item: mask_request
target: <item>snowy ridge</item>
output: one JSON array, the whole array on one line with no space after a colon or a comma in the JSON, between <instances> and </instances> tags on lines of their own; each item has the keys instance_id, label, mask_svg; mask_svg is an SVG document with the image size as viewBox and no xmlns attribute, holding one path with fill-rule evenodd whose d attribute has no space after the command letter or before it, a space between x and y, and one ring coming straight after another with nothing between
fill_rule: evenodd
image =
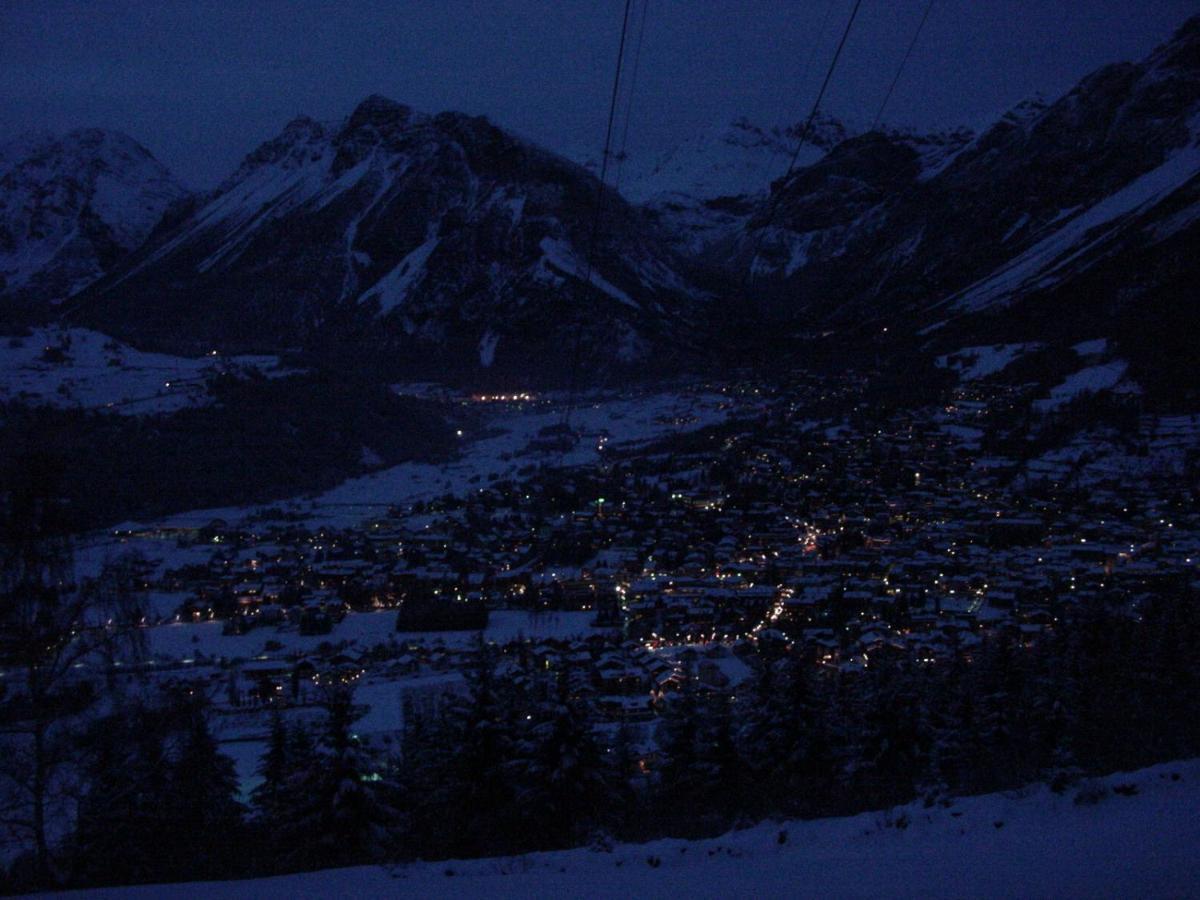
<instances>
[{"instance_id":1,"label":"snowy ridge","mask_svg":"<svg viewBox=\"0 0 1200 900\"><path fill-rule=\"evenodd\" d=\"M325 131L315 123L300 125L292 123L277 142L287 142L290 151L280 159L254 164L249 158L235 175L218 187L214 197L199 210L189 228L161 246L121 279L129 277L206 233L222 231L222 240L216 250L198 264L197 271L207 271L223 261L232 261L251 234L254 227L282 215L316 196L325 186L332 157L319 143ZM351 184L341 184L343 190ZM366 170L357 173L360 178Z\"/></svg>"},{"instance_id":2,"label":"snowy ridge","mask_svg":"<svg viewBox=\"0 0 1200 900\"><path fill-rule=\"evenodd\" d=\"M651 207L664 226L677 229L676 246L695 255L704 270L719 267L733 277L757 276L761 280L758 303L769 322L780 316L799 332L812 328L858 332L868 321L876 334L930 336L951 322L955 325L925 344L945 361L961 347L995 338L1013 343L1035 343L1056 323L1066 342L1117 334L1143 307L1145 324L1187 318L1178 310L1195 279L1195 258L1187 246L1200 218L1200 19L1195 16L1142 61L1113 64L1095 71L1051 104L1036 98L1017 105L977 134L964 128L929 136L891 127L848 138L786 180L773 182L771 195L710 204L672 201ZM1048 301L1030 313L1030 328L1015 319L1022 303L1036 295ZM1127 349L1133 369L1163 368ZM1139 348L1153 346L1153 337L1138 333ZM1161 382L1143 376L1147 387Z\"/></svg>"},{"instance_id":3,"label":"snowy ridge","mask_svg":"<svg viewBox=\"0 0 1200 900\"><path fill-rule=\"evenodd\" d=\"M1018 294L1044 287L1064 275L1072 263L1111 234L1123 218L1139 213L1159 202L1200 174L1200 146L1192 145L1173 153L1162 165L1139 177L1080 213L1064 216L1066 223L1052 234L1044 238L993 273L949 299L961 309L975 311L1006 301ZM1014 230L1024 223L1019 221L1010 231Z\"/></svg>"},{"instance_id":4,"label":"snowy ridge","mask_svg":"<svg viewBox=\"0 0 1200 900\"><path fill-rule=\"evenodd\" d=\"M964 798L926 808L920 802L891 810L845 818L762 824L706 841L661 840L643 845L618 844L608 849L580 849L515 857L328 870L256 880L170 885L172 897L247 898L355 896L556 897L668 898L689 897L1001 897L1192 896L1196 889L1195 848L1200 845L1200 761L1191 760L1105 777L1054 794L1043 784L1012 792ZM162 896L162 885L82 891L72 896L101 898Z\"/></svg>"}]
</instances>

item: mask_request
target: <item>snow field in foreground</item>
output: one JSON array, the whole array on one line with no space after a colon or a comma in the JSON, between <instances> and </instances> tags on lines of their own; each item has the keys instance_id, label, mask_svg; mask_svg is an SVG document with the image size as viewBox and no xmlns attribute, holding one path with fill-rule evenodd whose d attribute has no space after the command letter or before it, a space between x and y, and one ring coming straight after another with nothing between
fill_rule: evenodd
<instances>
[{"instance_id":1,"label":"snow field in foreground","mask_svg":"<svg viewBox=\"0 0 1200 900\"><path fill-rule=\"evenodd\" d=\"M765 824L702 841L662 840L643 845L618 844L609 851L582 849L502 858L339 869L254 880L95 890L72 895L99 898L168 896L182 898L290 898L403 896L506 897L723 897L1180 897L1200 894L1200 759L1102 778L1057 795L1041 784L1019 791L966 798L926 809L920 804L844 818Z\"/></svg>"}]
</instances>

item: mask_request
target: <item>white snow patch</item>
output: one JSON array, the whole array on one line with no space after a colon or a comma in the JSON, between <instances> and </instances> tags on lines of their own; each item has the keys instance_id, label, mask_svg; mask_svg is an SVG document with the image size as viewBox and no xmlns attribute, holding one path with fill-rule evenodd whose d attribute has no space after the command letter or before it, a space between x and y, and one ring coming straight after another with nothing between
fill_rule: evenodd
<instances>
[{"instance_id":1,"label":"white snow patch","mask_svg":"<svg viewBox=\"0 0 1200 900\"><path fill-rule=\"evenodd\" d=\"M353 250L359 225L375 208L392 187L396 175L390 170L386 170L380 177L380 182L368 204L355 215L347 226L345 234L346 259L346 268L340 300L349 296L358 288L358 274L355 267L361 257L365 257L369 264L370 256ZM374 154L372 156L357 168L368 166ZM330 202L332 196L323 202Z\"/></svg>"},{"instance_id":2,"label":"white snow patch","mask_svg":"<svg viewBox=\"0 0 1200 900\"><path fill-rule=\"evenodd\" d=\"M916 234L904 240L893 252L893 258L902 261L911 258L923 240L925 229L923 225Z\"/></svg>"},{"instance_id":3,"label":"white snow patch","mask_svg":"<svg viewBox=\"0 0 1200 900\"><path fill-rule=\"evenodd\" d=\"M983 378L1001 371L1020 356L1040 347L1038 343L1014 343L968 347L937 358L936 363L939 367L952 369L958 372L960 381L969 381Z\"/></svg>"},{"instance_id":4,"label":"white snow patch","mask_svg":"<svg viewBox=\"0 0 1200 900\"><path fill-rule=\"evenodd\" d=\"M1084 394L1113 389L1123 380L1128 364L1120 359L1110 362L1084 368L1067 377L1062 383L1051 389L1049 397L1035 402L1035 408L1044 411L1053 410Z\"/></svg>"},{"instance_id":5,"label":"white snow patch","mask_svg":"<svg viewBox=\"0 0 1200 900\"><path fill-rule=\"evenodd\" d=\"M789 277L808 263L808 250L816 234L814 231L794 236L789 242L789 258L785 268L785 277Z\"/></svg>"},{"instance_id":6,"label":"white snow patch","mask_svg":"<svg viewBox=\"0 0 1200 900\"><path fill-rule=\"evenodd\" d=\"M518 197L509 197L506 204L512 215L512 222L515 227L521 220L526 199L523 195Z\"/></svg>"},{"instance_id":7,"label":"white snow patch","mask_svg":"<svg viewBox=\"0 0 1200 900\"><path fill-rule=\"evenodd\" d=\"M500 336L489 329L483 335L480 340L478 347L479 360L482 367L487 368L491 366L494 360L495 352Z\"/></svg>"},{"instance_id":8,"label":"white snow patch","mask_svg":"<svg viewBox=\"0 0 1200 900\"><path fill-rule=\"evenodd\" d=\"M478 635L478 631L427 632L397 632L395 610L350 613L327 635L302 635L289 626L259 628L240 635L224 634L221 621L183 622L157 625L146 629L147 652L154 659L176 661L200 656L233 659L251 659L264 653L264 642L275 641L284 646L277 654L312 653L323 642L334 640L363 651L390 640L441 643L449 647L469 647ZM542 613L519 610L493 610L483 636L500 644L524 638L533 639L548 638L564 640L611 632L607 629L593 627L594 612L562 612Z\"/></svg>"},{"instance_id":9,"label":"white snow patch","mask_svg":"<svg viewBox=\"0 0 1200 900\"><path fill-rule=\"evenodd\" d=\"M389 313L403 303L409 291L424 274L426 262L438 244L440 239L434 235L410 252L387 274L377 281L375 285L359 297L358 303L362 303L372 298L378 298L382 314Z\"/></svg>"},{"instance_id":10,"label":"white snow patch","mask_svg":"<svg viewBox=\"0 0 1200 900\"><path fill-rule=\"evenodd\" d=\"M1001 239L1001 243L1006 243L1018 232L1027 225L1030 219L1028 212L1024 212L1020 216L1009 228Z\"/></svg>"},{"instance_id":11,"label":"white snow patch","mask_svg":"<svg viewBox=\"0 0 1200 900\"><path fill-rule=\"evenodd\" d=\"M1072 346L1073 350L1082 357L1097 355L1101 355L1107 351L1108 343L1107 339L1103 338L1081 342Z\"/></svg>"},{"instance_id":12,"label":"white snow patch","mask_svg":"<svg viewBox=\"0 0 1200 900\"><path fill-rule=\"evenodd\" d=\"M547 263L562 272L573 276L581 280L587 280L588 271L586 265L572 245L564 241L547 237L542 239L539 245L544 255L539 264ZM593 267L590 273L590 283L621 303L635 309L641 309L640 305L620 289L603 278Z\"/></svg>"}]
</instances>

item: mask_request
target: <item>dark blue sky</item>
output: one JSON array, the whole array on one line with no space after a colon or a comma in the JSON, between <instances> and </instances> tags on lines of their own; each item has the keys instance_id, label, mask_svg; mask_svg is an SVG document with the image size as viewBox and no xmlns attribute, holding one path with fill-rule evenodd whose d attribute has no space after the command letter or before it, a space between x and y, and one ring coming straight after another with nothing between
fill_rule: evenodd
<instances>
[{"instance_id":1,"label":"dark blue sky","mask_svg":"<svg viewBox=\"0 0 1200 900\"><path fill-rule=\"evenodd\" d=\"M191 186L208 187L232 170L242 156L300 112L322 119L340 119L365 95L378 92L427 111L454 109L490 115L496 122L569 154L599 153L624 0L467 0L296 2L128 0L5 0L0 7L0 141L29 130L97 125L124 130L142 142ZM918 125L981 124L1036 90L1057 96L1088 71L1109 61L1139 58L1197 10L1196 0L935 0L932 14L885 119ZM649 155L704 127L742 115L768 123L802 119L854 0L650 0L631 130L630 152ZM865 0L825 107L834 113L870 120L921 14L924 0ZM830 8L824 34L813 34Z\"/></svg>"}]
</instances>

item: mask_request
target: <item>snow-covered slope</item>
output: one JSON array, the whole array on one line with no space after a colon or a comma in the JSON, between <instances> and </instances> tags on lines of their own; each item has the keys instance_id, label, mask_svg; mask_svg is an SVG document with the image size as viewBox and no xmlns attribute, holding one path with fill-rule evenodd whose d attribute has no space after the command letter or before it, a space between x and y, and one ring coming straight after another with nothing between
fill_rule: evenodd
<instances>
[{"instance_id":1,"label":"snow-covered slope","mask_svg":"<svg viewBox=\"0 0 1200 900\"><path fill-rule=\"evenodd\" d=\"M392 364L410 363L423 377L472 368L534 371L567 366L571 348L580 342L600 363L640 359L666 332L676 333L701 294L679 277L674 254L654 237L638 211L612 198L590 272L585 262L598 183L583 168L507 133L484 119L449 112L431 116L378 96L365 99L346 120L328 125L300 117L256 151L194 212L89 292L80 306L97 325L160 343L180 335L215 346L326 345L335 338L379 344Z\"/></svg>"},{"instance_id":2,"label":"snow-covered slope","mask_svg":"<svg viewBox=\"0 0 1200 900\"><path fill-rule=\"evenodd\" d=\"M618 845L608 850L577 850L507 858L330 870L251 881L199 883L86 891L72 896L105 897L252 898L431 896L480 897L704 897L1194 897L1200 877L1195 849L1200 843L1200 761L1186 761L1104 778L1054 794L1043 785L1016 792L972 797L926 808L921 804L848 818L760 825L706 841L663 840L644 845Z\"/></svg>"},{"instance_id":3,"label":"snow-covered slope","mask_svg":"<svg viewBox=\"0 0 1200 900\"><path fill-rule=\"evenodd\" d=\"M1064 210L1055 229L985 278L950 299L961 309L978 310L1053 284L1086 267L1088 252L1101 246L1103 242L1116 236L1125 218L1147 211L1200 175L1200 128L1196 128L1191 143L1172 152L1163 163L1091 205ZM1156 232L1155 237L1165 239L1189 221L1178 221ZM1019 229L1023 223L1017 222L1013 229Z\"/></svg>"},{"instance_id":4,"label":"snow-covered slope","mask_svg":"<svg viewBox=\"0 0 1200 900\"><path fill-rule=\"evenodd\" d=\"M275 356L227 357L211 354L197 359L143 352L97 332L80 328L47 327L34 329L27 336L4 338L0 345L0 402L15 401L32 406L106 410L127 415L143 415L173 411L209 401L206 380L219 374L241 372L251 368L269 376L287 374Z\"/></svg>"},{"instance_id":5,"label":"snow-covered slope","mask_svg":"<svg viewBox=\"0 0 1200 900\"><path fill-rule=\"evenodd\" d=\"M170 205L186 196L187 192L145 148L124 134L98 129L81 129L62 136L39 135L22 138L0 148L0 298L17 298L33 302L58 301L82 289L146 239Z\"/></svg>"}]
</instances>

